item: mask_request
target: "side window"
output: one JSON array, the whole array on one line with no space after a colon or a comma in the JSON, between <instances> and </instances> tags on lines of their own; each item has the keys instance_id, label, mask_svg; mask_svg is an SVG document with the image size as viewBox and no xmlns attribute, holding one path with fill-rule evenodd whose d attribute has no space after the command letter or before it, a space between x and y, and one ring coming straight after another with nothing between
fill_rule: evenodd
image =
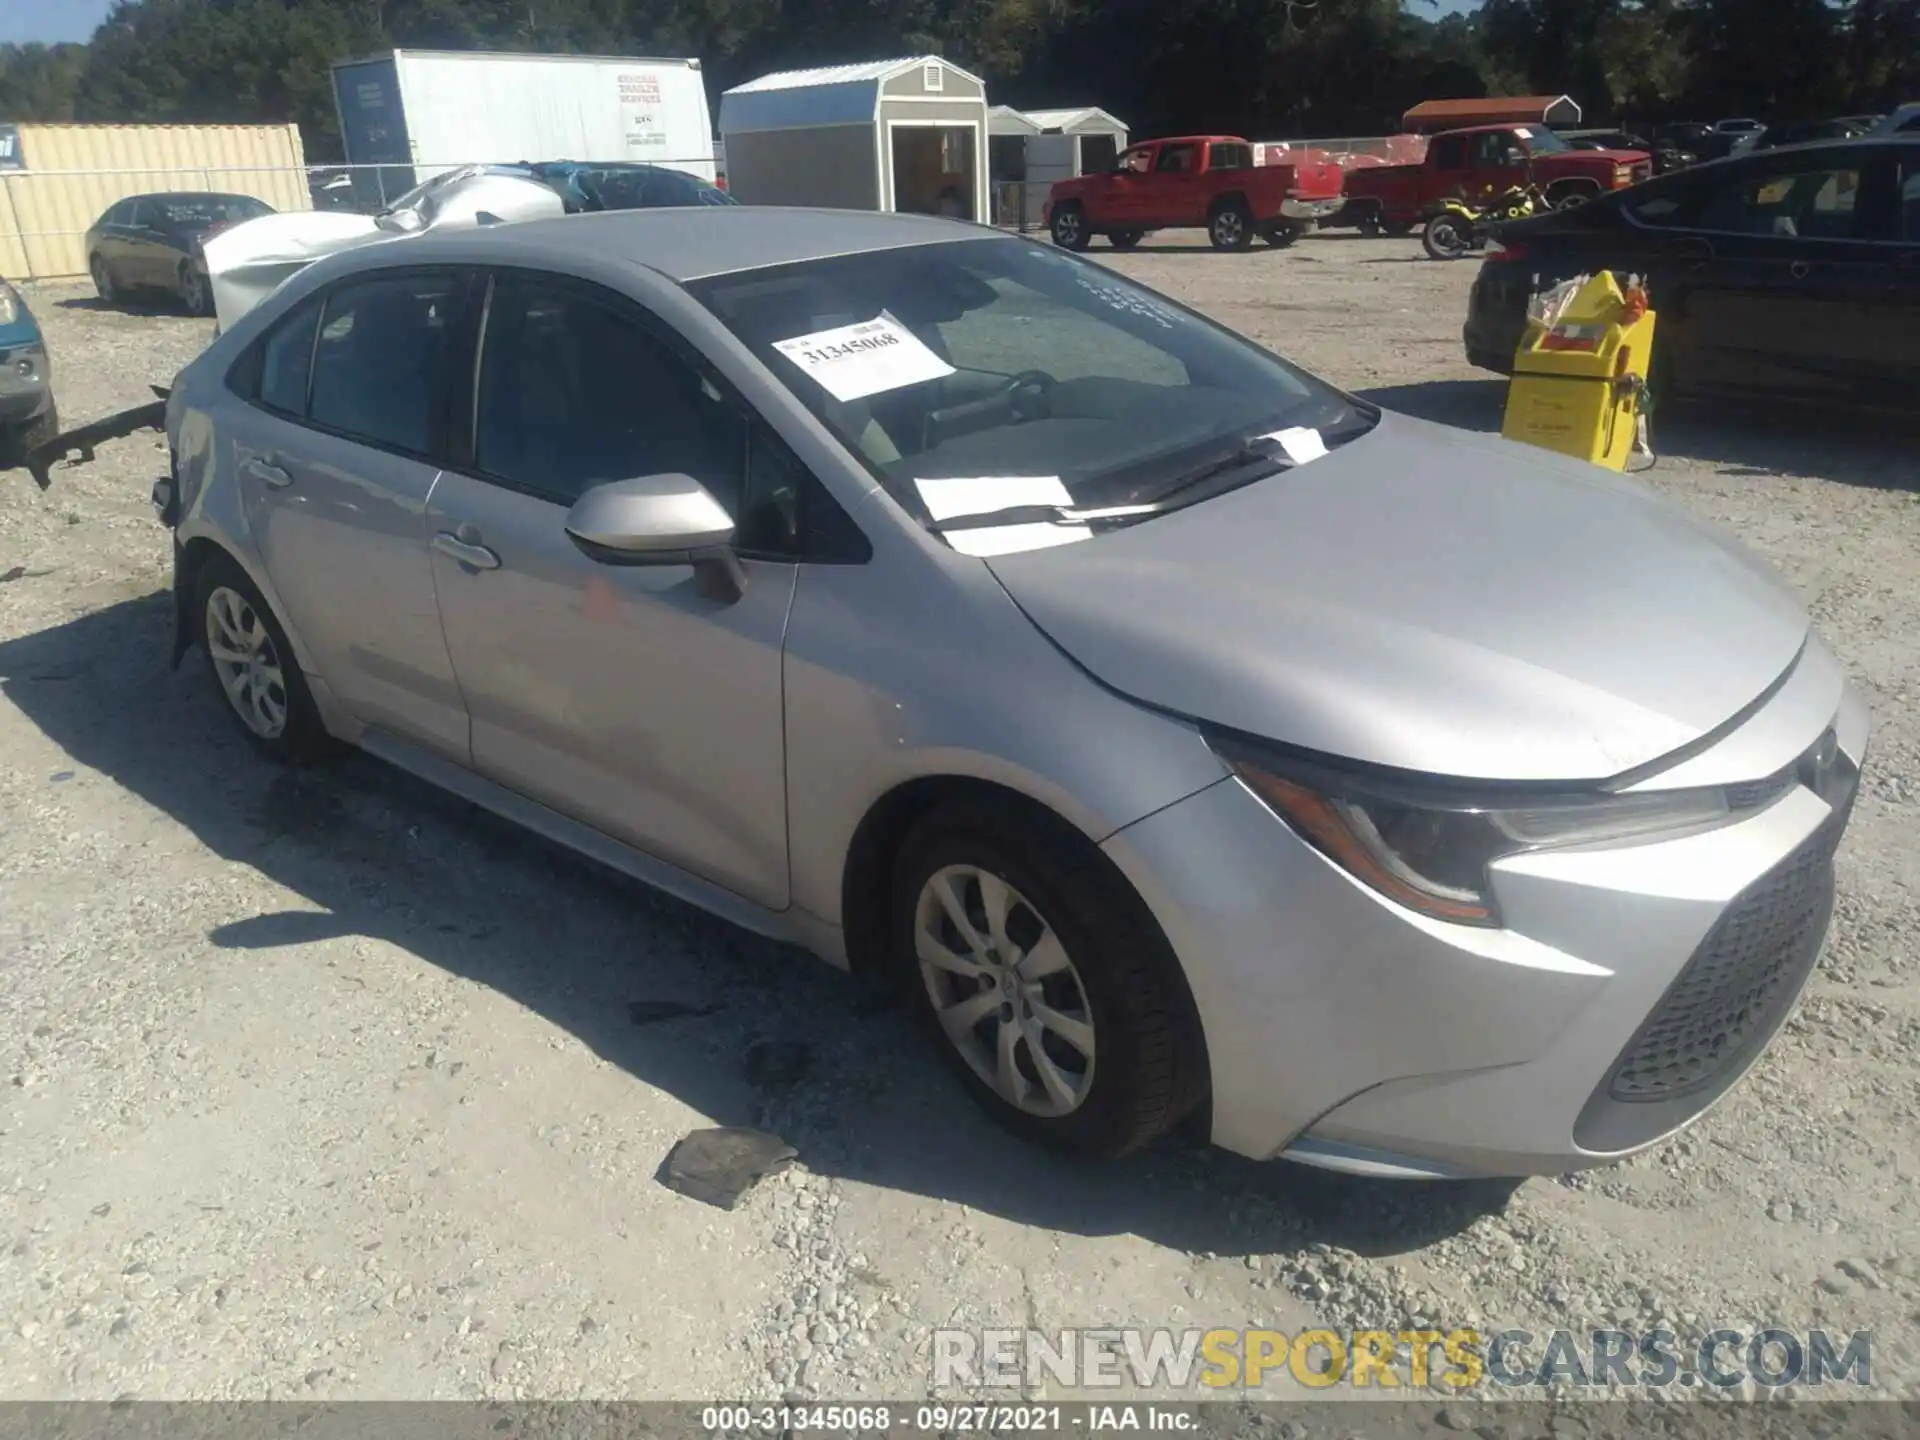
<instances>
[{"instance_id":1,"label":"side window","mask_svg":"<svg viewBox=\"0 0 1920 1440\"><path fill-rule=\"evenodd\" d=\"M1121 159L1120 166L1129 172L1137 174L1145 174L1151 168L1153 151L1145 149L1129 150Z\"/></svg>"},{"instance_id":2,"label":"side window","mask_svg":"<svg viewBox=\"0 0 1920 1440\"><path fill-rule=\"evenodd\" d=\"M1435 168L1454 170L1466 168L1467 146L1468 136L1441 136L1433 141L1429 154L1429 165Z\"/></svg>"},{"instance_id":3,"label":"side window","mask_svg":"<svg viewBox=\"0 0 1920 1440\"><path fill-rule=\"evenodd\" d=\"M260 357L256 398L262 405L286 415L305 417L315 335L320 313L320 300L312 299L299 306L270 332L260 344Z\"/></svg>"},{"instance_id":4,"label":"side window","mask_svg":"<svg viewBox=\"0 0 1920 1440\"><path fill-rule=\"evenodd\" d=\"M127 224L127 219L131 209L130 202L122 201L110 208L103 217L102 224L110 226L123 226Z\"/></svg>"},{"instance_id":5,"label":"side window","mask_svg":"<svg viewBox=\"0 0 1920 1440\"><path fill-rule=\"evenodd\" d=\"M1191 173L1197 168L1198 146L1190 144L1164 146L1159 153L1155 170L1160 173Z\"/></svg>"},{"instance_id":6,"label":"side window","mask_svg":"<svg viewBox=\"0 0 1920 1440\"><path fill-rule=\"evenodd\" d=\"M742 553L776 558L789 557L832 563L859 563L871 557L871 544L812 474L764 427L755 425L751 435L747 478L737 522L736 543Z\"/></svg>"},{"instance_id":7,"label":"side window","mask_svg":"<svg viewBox=\"0 0 1920 1440\"><path fill-rule=\"evenodd\" d=\"M1213 144L1210 148L1210 168L1214 170L1239 169L1252 168L1251 150L1247 146L1235 144Z\"/></svg>"},{"instance_id":8,"label":"side window","mask_svg":"<svg viewBox=\"0 0 1920 1440\"><path fill-rule=\"evenodd\" d=\"M531 278L501 277L494 287L480 359L475 464L482 473L568 504L596 484L660 473L684 473L700 481L739 521L748 450L746 421L702 375L653 336L631 312L610 297L605 302L571 285Z\"/></svg>"},{"instance_id":9,"label":"side window","mask_svg":"<svg viewBox=\"0 0 1920 1440\"><path fill-rule=\"evenodd\" d=\"M1794 170L1749 170L1739 178L1727 181L1706 194L1698 221L1699 228L1712 231L1789 238L1851 239L1859 233L1855 202L1861 185L1861 172L1852 168L1819 167Z\"/></svg>"},{"instance_id":10,"label":"side window","mask_svg":"<svg viewBox=\"0 0 1920 1440\"><path fill-rule=\"evenodd\" d=\"M143 201L134 201L127 204L124 217L120 223L130 228L141 228L152 222L152 207Z\"/></svg>"},{"instance_id":11,"label":"side window","mask_svg":"<svg viewBox=\"0 0 1920 1440\"><path fill-rule=\"evenodd\" d=\"M1688 226L1697 207L1691 191L1669 185L1652 191L1632 192L1619 202L1624 212L1636 223L1651 228L1673 228Z\"/></svg>"},{"instance_id":12,"label":"side window","mask_svg":"<svg viewBox=\"0 0 1920 1440\"><path fill-rule=\"evenodd\" d=\"M343 284L328 294L312 359L309 418L316 424L380 446L422 456L432 455L453 340L454 312L463 277L457 271L392 275Z\"/></svg>"},{"instance_id":13,"label":"side window","mask_svg":"<svg viewBox=\"0 0 1920 1440\"><path fill-rule=\"evenodd\" d=\"M1511 168L1524 164L1524 154L1516 137L1508 132L1490 132L1473 137L1472 158L1473 167L1483 169Z\"/></svg>"}]
</instances>

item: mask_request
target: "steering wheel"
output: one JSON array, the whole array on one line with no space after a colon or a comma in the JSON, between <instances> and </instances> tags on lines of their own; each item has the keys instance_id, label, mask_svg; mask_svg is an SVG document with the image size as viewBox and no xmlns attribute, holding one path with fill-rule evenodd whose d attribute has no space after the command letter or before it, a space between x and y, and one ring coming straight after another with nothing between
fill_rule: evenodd
<instances>
[{"instance_id":1,"label":"steering wheel","mask_svg":"<svg viewBox=\"0 0 1920 1440\"><path fill-rule=\"evenodd\" d=\"M1023 421L1044 418L1050 411L1045 402L1047 395L1057 382L1049 373L1037 370L1025 370L1010 377L1003 388L1003 397L1018 418Z\"/></svg>"}]
</instances>

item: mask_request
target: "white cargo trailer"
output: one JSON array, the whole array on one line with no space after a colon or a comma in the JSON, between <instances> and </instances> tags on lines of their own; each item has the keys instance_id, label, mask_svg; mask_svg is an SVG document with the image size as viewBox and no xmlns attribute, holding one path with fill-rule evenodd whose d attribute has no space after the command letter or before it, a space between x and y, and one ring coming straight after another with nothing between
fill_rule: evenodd
<instances>
[{"instance_id":1,"label":"white cargo trailer","mask_svg":"<svg viewBox=\"0 0 1920 1440\"><path fill-rule=\"evenodd\" d=\"M715 180L714 133L698 59L397 50L332 65L334 92L347 161L352 165L390 167L356 174L356 194L365 201L373 189L389 199L457 164L532 161L642 162L674 168L711 182Z\"/></svg>"}]
</instances>

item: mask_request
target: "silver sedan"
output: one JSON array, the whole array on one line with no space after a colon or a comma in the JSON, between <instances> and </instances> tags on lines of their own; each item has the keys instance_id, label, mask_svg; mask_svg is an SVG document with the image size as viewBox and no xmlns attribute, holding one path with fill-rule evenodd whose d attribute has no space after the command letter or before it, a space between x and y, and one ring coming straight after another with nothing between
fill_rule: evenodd
<instances>
[{"instance_id":1,"label":"silver sedan","mask_svg":"<svg viewBox=\"0 0 1920 1440\"><path fill-rule=\"evenodd\" d=\"M178 658L197 644L224 707L266 755L301 762L345 741L723 916L909 992L960 1082L1003 1122L1037 1141L1100 1156L1132 1150L1191 1118L1230 1151L1395 1176L1550 1173L1611 1161L1694 1121L1749 1069L1788 1015L1818 958L1868 729L1864 705L1784 584L1727 540L1629 480L1541 452L1380 412L1150 290L1046 245L936 218L732 208L579 216L400 238L320 259L238 320L180 375L168 401Z\"/></svg>"}]
</instances>

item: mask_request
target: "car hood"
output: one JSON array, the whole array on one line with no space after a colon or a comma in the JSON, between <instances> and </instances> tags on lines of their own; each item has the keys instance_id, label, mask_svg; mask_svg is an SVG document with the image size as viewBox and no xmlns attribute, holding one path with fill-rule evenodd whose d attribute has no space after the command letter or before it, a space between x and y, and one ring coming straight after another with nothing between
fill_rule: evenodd
<instances>
[{"instance_id":1,"label":"car hood","mask_svg":"<svg viewBox=\"0 0 1920 1440\"><path fill-rule=\"evenodd\" d=\"M1089 540L987 560L1016 603L1068 656L1110 688L1156 707L1323 754L1437 775L1521 781L1594 781L1644 766L1718 728L1761 695L1793 665L1809 630L1802 604L1768 568L1689 513L1622 476L1535 449L1388 414L1373 432L1313 461L1210 501Z\"/></svg>"}]
</instances>

